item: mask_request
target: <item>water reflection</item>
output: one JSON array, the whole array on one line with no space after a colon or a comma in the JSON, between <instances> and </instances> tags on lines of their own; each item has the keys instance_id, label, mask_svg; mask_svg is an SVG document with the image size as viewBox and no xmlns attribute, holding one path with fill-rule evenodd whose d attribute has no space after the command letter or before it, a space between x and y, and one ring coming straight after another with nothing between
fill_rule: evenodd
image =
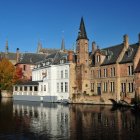
<instances>
[{"instance_id":1,"label":"water reflection","mask_svg":"<svg viewBox=\"0 0 140 140\"><path fill-rule=\"evenodd\" d=\"M63 104L49 103L45 103L27 102L21 102L17 101L19 102L14 102L13 107L13 115L17 122L21 124L17 126L23 125L26 129L27 128L30 133L33 133L38 136L42 138L43 135L43 138L53 138L57 139L59 138L64 139L69 137L69 129L68 131L69 125L69 111L68 106L62 105Z\"/></svg>"},{"instance_id":2,"label":"water reflection","mask_svg":"<svg viewBox=\"0 0 140 140\"><path fill-rule=\"evenodd\" d=\"M88 105L80 105L76 104L70 105L65 105L53 103L26 102L17 101L12 103L12 100L7 101L5 100L1 100L0 107L0 139L25 140L35 139L40 140L48 139L57 140L61 139L62 140L85 140L83 139L90 140L102 140L109 139L122 140L127 139L134 140L139 139L140 133L140 113L136 113L131 110L126 108L116 109L110 106Z\"/></svg>"}]
</instances>

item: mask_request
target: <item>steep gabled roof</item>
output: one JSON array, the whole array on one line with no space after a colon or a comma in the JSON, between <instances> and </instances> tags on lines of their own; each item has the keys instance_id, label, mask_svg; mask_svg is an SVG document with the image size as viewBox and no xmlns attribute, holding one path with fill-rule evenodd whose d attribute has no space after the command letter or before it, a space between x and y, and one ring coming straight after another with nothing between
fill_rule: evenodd
<instances>
[{"instance_id":1,"label":"steep gabled roof","mask_svg":"<svg viewBox=\"0 0 140 140\"><path fill-rule=\"evenodd\" d=\"M35 64L35 63L43 60L46 56L45 54L41 54L31 53L25 53L21 55L19 63L26 64Z\"/></svg>"},{"instance_id":2,"label":"steep gabled roof","mask_svg":"<svg viewBox=\"0 0 140 140\"><path fill-rule=\"evenodd\" d=\"M124 63L133 62L135 56L138 49L139 44L137 43L135 44L133 44L129 46L127 51L125 53L120 63Z\"/></svg>"},{"instance_id":3,"label":"steep gabled roof","mask_svg":"<svg viewBox=\"0 0 140 140\"><path fill-rule=\"evenodd\" d=\"M10 60L16 60L16 53L12 52L8 52L7 54L3 52L2 51L0 55L2 56L0 57L6 57Z\"/></svg>"},{"instance_id":4,"label":"steep gabled roof","mask_svg":"<svg viewBox=\"0 0 140 140\"><path fill-rule=\"evenodd\" d=\"M124 46L122 45L124 44L121 44L117 45L107 48L100 50L103 51L104 54L105 52L106 56L106 57L103 63L101 64L104 65L115 64L119 56L122 51Z\"/></svg>"}]
</instances>

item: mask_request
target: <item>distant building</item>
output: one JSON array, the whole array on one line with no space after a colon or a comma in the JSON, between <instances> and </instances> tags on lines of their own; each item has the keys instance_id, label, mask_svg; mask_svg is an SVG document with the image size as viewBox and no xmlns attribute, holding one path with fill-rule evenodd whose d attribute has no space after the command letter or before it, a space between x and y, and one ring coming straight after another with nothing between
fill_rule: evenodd
<instances>
[{"instance_id":1,"label":"distant building","mask_svg":"<svg viewBox=\"0 0 140 140\"><path fill-rule=\"evenodd\" d=\"M6 40L5 51L6 52L0 52L0 58L7 58L14 66L18 61L20 56L19 49L18 47L16 51L17 52L9 52L8 40L7 42Z\"/></svg>"},{"instance_id":2,"label":"distant building","mask_svg":"<svg viewBox=\"0 0 140 140\"><path fill-rule=\"evenodd\" d=\"M44 54L49 55L53 53L55 53L61 49L49 48L44 48L43 49L42 44L39 40L37 48L37 54Z\"/></svg>"}]
</instances>

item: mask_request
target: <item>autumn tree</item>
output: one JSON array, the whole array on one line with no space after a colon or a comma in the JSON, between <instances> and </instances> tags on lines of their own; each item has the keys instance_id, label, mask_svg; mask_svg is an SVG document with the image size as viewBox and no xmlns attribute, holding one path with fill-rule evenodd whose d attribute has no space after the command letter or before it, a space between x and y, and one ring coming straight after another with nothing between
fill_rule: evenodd
<instances>
[{"instance_id":1,"label":"autumn tree","mask_svg":"<svg viewBox=\"0 0 140 140\"><path fill-rule=\"evenodd\" d=\"M14 65L8 60L9 59L4 58L2 60L1 58L0 65L0 90L11 90L12 89L12 85L16 82L15 77L16 74L15 71L16 73Z\"/></svg>"},{"instance_id":2,"label":"autumn tree","mask_svg":"<svg viewBox=\"0 0 140 140\"><path fill-rule=\"evenodd\" d=\"M14 83L18 83L24 80L22 80L23 75L22 68L21 68L17 66L16 65L14 78Z\"/></svg>"}]
</instances>

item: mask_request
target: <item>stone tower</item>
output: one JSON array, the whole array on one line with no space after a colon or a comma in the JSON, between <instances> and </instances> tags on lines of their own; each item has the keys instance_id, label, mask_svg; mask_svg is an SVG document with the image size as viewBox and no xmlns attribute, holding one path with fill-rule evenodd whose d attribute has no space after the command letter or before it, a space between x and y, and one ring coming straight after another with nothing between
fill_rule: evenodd
<instances>
[{"instance_id":1,"label":"stone tower","mask_svg":"<svg viewBox=\"0 0 140 140\"><path fill-rule=\"evenodd\" d=\"M82 16L80 26L77 39L76 41L77 41L76 51L77 55L77 64L83 64L88 65L89 54L88 47L88 40L85 27L83 18Z\"/></svg>"},{"instance_id":2,"label":"stone tower","mask_svg":"<svg viewBox=\"0 0 140 140\"><path fill-rule=\"evenodd\" d=\"M87 36L85 27L83 17L81 19L80 26L77 39L76 42L77 45L76 46L77 61L76 62L76 78L77 92L83 94L83 93L85 94L89 94L90 90L89 92L90 87L89 72L89 63L88 65L89 58L89 54L88 45L89 41Z\"/></svg>"}]
</instances>

